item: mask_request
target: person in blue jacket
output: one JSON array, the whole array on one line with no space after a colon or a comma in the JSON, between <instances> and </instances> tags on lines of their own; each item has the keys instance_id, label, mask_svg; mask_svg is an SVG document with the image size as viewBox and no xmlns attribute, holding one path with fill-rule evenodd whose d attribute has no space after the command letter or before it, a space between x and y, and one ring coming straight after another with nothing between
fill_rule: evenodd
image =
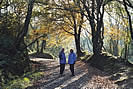
<instances>
[{"instance_id":1,"label":"person in blue jacket","mask_svg":"<svg viewBox=\"0 0 133 89\"><path fill-rule=\"evenodd\" d=\"M66 57L64 52L64 48L62 48L61 52L59 54L60 67L60 74L62 75L64 71L66 62Z\"/></svg>"},{"instance_id":2,"label":"person in blue jacket","mask_svg":"<svg viewBox=\"0 0 133 89\"><path fill-rule=\"evenodd\" d=\"M70 66L70 70L72 74L72 76L76 76L74 74L74 65L76 61L76 55L73 51L73 49L70 49L70 52L68 58L68 63Z\"/></svg>"}]
</instances>

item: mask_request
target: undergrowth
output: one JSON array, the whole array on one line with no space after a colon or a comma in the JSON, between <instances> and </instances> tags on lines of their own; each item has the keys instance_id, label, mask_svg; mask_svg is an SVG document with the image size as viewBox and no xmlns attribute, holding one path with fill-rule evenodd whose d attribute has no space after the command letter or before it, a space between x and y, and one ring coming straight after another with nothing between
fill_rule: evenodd
<instances>
[{"instance_id":1,"label":"undergrowth","mask_svg":"<svg viewBox=\"0 0 133 89\"><path fill-rule=\"evenodd\" d=\"M20 76L11 76L10 74L10 79L12 77L12 80L7 81L7 83L6 84L2 83L2 87L0 87L0 89L24 89L29 86L32 86L34 82L35 81L43 76L44 73L43 72L33 71L32 72L28 72L24 74L24 75L20 77Z\"/></svg>"}]
</instances>

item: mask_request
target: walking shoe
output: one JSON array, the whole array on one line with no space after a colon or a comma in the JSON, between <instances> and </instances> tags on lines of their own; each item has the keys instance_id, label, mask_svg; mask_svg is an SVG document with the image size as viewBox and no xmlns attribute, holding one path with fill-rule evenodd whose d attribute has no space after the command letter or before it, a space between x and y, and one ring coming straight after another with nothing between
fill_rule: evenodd
<instances>
[{"instance_id":1,"label":"walking shoe","mask_svg":"<svg viewBox=\"0 0 133 89\"><path fill-rule=\"evenodd\" d=\"M76 75L74 75L74 74L70 76L72 77Z\"/></svg>"}]
</instances>

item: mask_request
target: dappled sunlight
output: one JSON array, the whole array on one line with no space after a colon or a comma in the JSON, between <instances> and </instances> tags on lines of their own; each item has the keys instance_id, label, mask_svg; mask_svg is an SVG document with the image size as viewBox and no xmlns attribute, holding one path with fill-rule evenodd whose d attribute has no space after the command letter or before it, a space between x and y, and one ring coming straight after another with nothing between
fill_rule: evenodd
<instances>
[{"instance_id":1,"label":"dappled sunlight","mask_svg":"<svg viewBox=\"0 0 133 89\"><path fill-rule=\"evenodd\" d=\"M115 87L117 87L114 83L114 82L109 80L107 75L106 77L104 74L104 73L97 69L90 66L83 62L79 61L76 62L75 67L75 76L72 77L71 74L69 67L68 63L67 65L66 63L64 74L61 76L59 73L59 65L58 61L45 60L45 61L40 62L45 65L46 65L46 69L43 70L44 74L44 76L38 80L36 81L35 82L33 86L26 88L29 89L37 89L35 88L44 89L84 89L93 87L94 89L97 88L101 87L102 88L107 87L115 89Z\"/></svg>"},{"instance_id":2,"label":"dappled sunlight","mask_svg":"<svg viewBox=\"0 0 133 89\"><path fill-rule=\"evenodd\" d=\"M66 81L63 81L65 82L58 87L64 88L65 87L69 87L70 84L75 82L79 80L80 78L85 77L83 76L87 73L83 72L82 74L78 75L75 76L71 78ZM79 85L78 84L79 87L83 85L81 84L85 82L81 81L83 82ZM76 87L77 82L75 85ZM56 89L56 88L55 87L55 89Z\"/></svg>"},{"instance_id":3,"label":"dappled sunlight","mask_svg":"<svg viewBox=\"0 0 133 89\"><path fill-rule=\"evenodd\" d=\"M41 61L51 60L53 59L49 59L39 58L33 58L29 60L40 62Z\"/></svg>"}]
</instances>

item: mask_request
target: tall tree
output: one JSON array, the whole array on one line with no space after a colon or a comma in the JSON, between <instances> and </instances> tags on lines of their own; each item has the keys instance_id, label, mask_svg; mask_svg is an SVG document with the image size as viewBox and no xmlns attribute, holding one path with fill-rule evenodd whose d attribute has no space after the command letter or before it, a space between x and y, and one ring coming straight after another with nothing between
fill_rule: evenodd
<instances>
[{"instance_id":1,"label":"tall tree","mask_svg":"<svg viewBox=\"0 0 133 89\"><path fill-rule=\"evenodd\" d=\"M76 19L75 14L79 14L77 13L71 12L72 20L73 22L74 34L73 33L75 40L76 47L77 53L78 58L79 57L83 55L83 53L81 51L80 41L80 37L82 29L82 26L84 22L84 16L82 12L79 13L80 16L77 18ZM79 21L79 22L78 23L78 21Z\"/></svg>"},{"instance_id":2,"label":"tall tree","mask_svg":"<svg viewBox=\"0 0 133 89\"><path fill-rule=\"evenodd\" d=\"M29 0L28 8L26 17L25 21L24 26L21 32L18 34L16 42L16 46L19 47L22 41L23 43L24 40L24 36L26 36L26 34L27 34L30 21L32 15L32 11L35 0Z\"/></svg>"},{"instance_id":3,"label":"tall tree","mask_svg":"<svg viewBox=\"0 0 133 89\"><path fill-rule=\"evenodd\" d=\"M133 34L132 21L130 13L128 9L128 6L132 8L133 10L133 5L132 5L130 0L123 0L123 4L125 8L128 18L129 23L129 27L131 35L132 41L133 39Z\"/></svg>"},{"instance_id":4,"label":"tall tree","mask_svg":"<svg viewBox=\"0 0 133 89\"><path fill-rule=\"evenodd\" d=\"M104 2L104 0L85 0L81 1L83 5L84 9L87 13L86 17L88 18L90 24L92 35L93 49L94 55L99 55L102 51L103 44L103 40L104 36L103 37L104 29L103 19L104 13L104 7L107 2Z\"/></svg>"},{"instance_id":5,"label":"tall tree","mask_svg":"<svg viewBox=\"0 0 133 89\"><path fill-rule=\"evenodd\" d=\"M80 37L83 25L85 21L84 18L83 11L82 11L78 2L74 0L71 1L67 0L63 0L65 1L60 1L57 3L55 3L55 7L51 7L55 10L57 10L56 17L58 18L56 19L57 20L53 19L58 22L55 22L62 27L64 31L74 36L75 44L77 53L77 57L78 55L79 57L83 55L82 50L81 52L80 41ZM61 21L59 23L59 20L63 20ZM54 14L55 16L55 13Z\"/></svg>"}]
</instances>

